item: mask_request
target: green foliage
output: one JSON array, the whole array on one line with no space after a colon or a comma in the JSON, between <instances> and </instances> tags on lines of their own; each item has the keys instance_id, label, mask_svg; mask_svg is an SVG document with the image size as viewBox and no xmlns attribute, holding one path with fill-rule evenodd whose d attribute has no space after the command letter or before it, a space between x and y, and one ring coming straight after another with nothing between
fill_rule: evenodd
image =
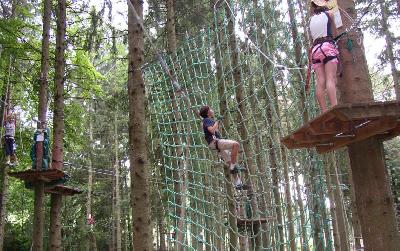
<instances>
[{"instance_id":1,"label":"green foliage","mask_svg":"<svg viewBox=\"0 0 400 251\"><path fill-rule=\"evenodd\" d=\"M73 81L72 84L77 84L81 90L80 95L84 98L90 98L97 97L102 98L104 95L101 85L98 83L105 79L94 67L91 62L89 57L89 53L81 50L77 50L72 60L73 66L71 69L69 69L70 74L69 78ZM70 87L73 88L73 86Z\"/></svg>"}]
</instances>

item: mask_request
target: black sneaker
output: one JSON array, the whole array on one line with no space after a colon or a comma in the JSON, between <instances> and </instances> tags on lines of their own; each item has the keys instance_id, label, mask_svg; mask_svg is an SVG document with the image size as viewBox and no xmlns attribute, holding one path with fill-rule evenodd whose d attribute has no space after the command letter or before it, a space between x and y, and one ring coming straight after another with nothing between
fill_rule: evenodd
<instances>
[{"instance_id":1,"label":"black sneaker","mask_svg":"<svg viewBox=\"0 0 400 251\"><path fill-rule=\"evenodd\" d=\"M242 183L241 184L235 185L235 189L238 190L247 190L248 186Z\"/></svg>"}]
</instances>

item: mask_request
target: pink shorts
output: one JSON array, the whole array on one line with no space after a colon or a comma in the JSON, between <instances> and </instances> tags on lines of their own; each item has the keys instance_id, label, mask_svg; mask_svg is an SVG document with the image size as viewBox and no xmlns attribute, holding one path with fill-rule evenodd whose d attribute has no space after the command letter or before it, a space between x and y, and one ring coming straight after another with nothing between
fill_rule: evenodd
<instances>
[{"instance_id":1,"label":"pink shorts","mask_svg":"<svg viewBox=\"0 0 400 251\"><path fill-rule=\"evenodd\" d=\"M313 69L315 69L323 65L323 60L327 57L332 56L336 56L340 53L339 52L333 44L329 42L324 42L322 45L320 44L315 45L312 50L312 57L313 61L315 60L319 60L320 62L312 64ZM337 58L333 59L328 62L338 63L339 62Z\"/></svg>"}]
</instances>

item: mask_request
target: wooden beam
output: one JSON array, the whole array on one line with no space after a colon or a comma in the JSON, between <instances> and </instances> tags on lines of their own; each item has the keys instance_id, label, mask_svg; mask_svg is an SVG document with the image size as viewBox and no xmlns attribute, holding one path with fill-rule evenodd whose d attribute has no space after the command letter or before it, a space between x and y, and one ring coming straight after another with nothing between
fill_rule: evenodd
<instances>
[{"instance_id":1,"label":"wooden beam","mask_svg":"<svg viewBox=\"0 0 400 251\"><path fill-rule=\"evenodd\" d=\"M29 182L33 183L41 181L48 182L49 182L62 178L66 174L62 171L57 169L51 169L39 171L37 170L30 169L25 171L19 172L13 172L9 173L10 176Z\"/></svg>"},{"instance_id":2,"label":"wooden beam","mask_svg":"<svg viewBox=\"0 0 400 251\"><path fill-rule=\"evenodd\" d=\"M45 188L45 193L54 194L64 195L65 196L69 196L82 193L82 191L78 189L70 187L59 185L49 188Z\"/></svg>"},{"instance_id":3,"label":"wooden beam","mask_svg":"<svg viewBox=\"0 0 400 251\"><path fill-rule=\"evenodd\" d=\"M343 146L360 141L379 134L383 133L392 129L397 126L397 119L389 117L385 117L385 118L373 121L365 126L359 128L355 130L355 137L350 139L346 138L341 139L337 139L333 141L331 146L317 146L316 148L318 153L324 153L335 150Z\"/></svg>"},{"instance_id":4,"label":"wooden beam","mask_svg":"<svg viewBox=\"0 0 400 251\"><path fill-rule=\"evenodd\" d=\"M341 106L338 106L335 110L336 114L341 114L342 116L347 118L347 120L372 119L384 116L400 117L400 102L396 101L391 101L387 102L377 102L362 104L353 104L350 108Z\"/></svg>"},{"instance_id":5,"label":"wooden beam","mask_svg":"<svg viewBox=\"0 0 400 251\"><path fill-rule=\"evenodd\" d=\"M309 126L309 128L310 132L314 135L334 135L345 132L348 132L354 129L354 122L344 121L334 120L330 120L330 121L323 123L318 124L318 123L311 122Z\"/></svg>"}]
</instances>

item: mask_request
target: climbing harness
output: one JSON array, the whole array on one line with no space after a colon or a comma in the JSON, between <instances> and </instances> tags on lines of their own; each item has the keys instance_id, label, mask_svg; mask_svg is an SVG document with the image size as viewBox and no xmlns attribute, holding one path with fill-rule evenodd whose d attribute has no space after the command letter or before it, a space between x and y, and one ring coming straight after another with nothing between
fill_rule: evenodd
<instances>
[{"instance_id":1,"label":"climbing harness","mask_svg":"<svg viewBox=\"0 0 400 251\"><path fill-rule=\"evenodd\" d=\"M313 48L314 50L315 46L319 46L312 52L311 57L312 64L316 64L321 63L325 64L334 59L338 59L337 55L333 56L328 56L322 48L325 43L329 43L336 47L336 45L333 39L329 37L325 37L323 38L319 38L315 40ZM314 57L315 53L319 50L324 55L324 59L322 61L319 59L314 59Z\"/></svg>"},{"instance_id":2,"label":"climbing harness","mask_svg":"<svg viewBox=\"0 0 400 251\"><path fill-rule=\"evenodd\" d=\"M219 138L218 140L215 136L214 142L215 141L216 150L219 152L220 152L220 150L218 146Z\"/></svg>"}]
</instances>

